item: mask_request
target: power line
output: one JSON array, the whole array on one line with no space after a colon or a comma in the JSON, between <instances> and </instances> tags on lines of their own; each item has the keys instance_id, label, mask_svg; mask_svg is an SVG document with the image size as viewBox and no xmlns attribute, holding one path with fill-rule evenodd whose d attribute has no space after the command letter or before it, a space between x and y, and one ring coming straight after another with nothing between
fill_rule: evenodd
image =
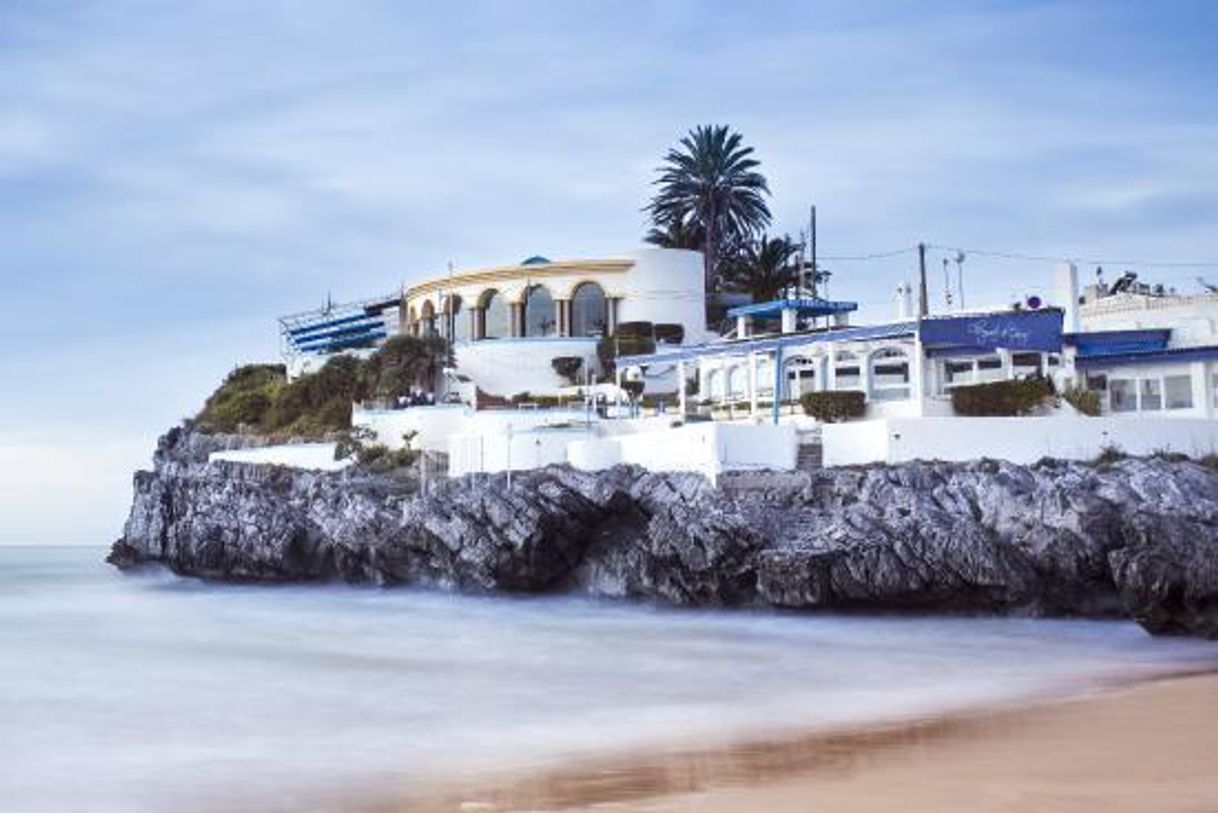
<instances>
[{"instance_id":1,"label":"power line","mask_svg":"<svg viewBox=\"0 0 1218 813\"><path fill-rule=\"evenodd\" d=\"M1070 262L1087 265L1131 266L1150 268L1177 268L1181 269L1218 268L1218 260L1195 262L1167 261L1148 261L1128 259L1104 259L1071 257L1033 254L1029 253L1000 251L933 244L927 244L930 249L955 252L962 251L968 254L1008 259L1038 262Z\"/></svg>"}]
</instances>

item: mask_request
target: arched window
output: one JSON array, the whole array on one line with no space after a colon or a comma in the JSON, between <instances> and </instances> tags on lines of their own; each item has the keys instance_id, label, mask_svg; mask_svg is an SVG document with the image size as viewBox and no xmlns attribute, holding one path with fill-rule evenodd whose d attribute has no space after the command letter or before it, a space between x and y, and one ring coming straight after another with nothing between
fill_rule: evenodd
<instances>
[{"instance_id":1,"label":"arched window","mask_svg":"<svg viewBox=\"0 0 1218 813\"><path fill-rule=\"evenodd\" d=\"M904 349L896 347L880 348L871 355L869 360L870 368L870 381L871 397L876 400L896 400L909 398L910 392L910 367L909 356Z\"/></svg>"},{"instance_id":2,"label":"arched window","mask_svg":"<svg viewBox=\"0 0 1218 813\"><path fill-rule=\"evenodd\" d=\"M405 330L409 335L417 336L419 331L418 316L417 311L413 305L408 308Z\"/></svg>"},{"instance_id":3,"label":"arched window","mask_svg":"<svg viewBox=\"0 0 1218 813\"><path fill-rule=\"evenodd\" d=\"M784 394L784 398L798 399L805 393L815 391L816 387L817 370L820 365L820 357L798 356L788 357L784 362L784 366L786 374L787 390Z\"/></svg>"},{"instance_id":4,"label":"arched window","mask_svg":"<svg viewBox=\"0 0 1218 813\"><path fill-rule=\"evenodd\" d=\"M420 320L420 335L424 337L434 336L437 332L436 316L434 307L430 301L425 301L421 309Z\"/></svg>"},{"instance_id":5,"label":"arched window","mask_svg":"<svg viewBox=\"0 0 1218 813\"><path fill-rule=\"evenodd\" d=\"M482 338L489 339L495 339L507 337L510 333L510 320L508 308L506 301L502 294L495 290L484 292L481 299L481 307L484 312L482 316L483 324Z\"/></svg>"},{"instance_id":6,"label":"arched window","mask_svg":"<svg viewBox=\"0 0 1218 813\"><path fill-rule=\"evenodd\" d=\"M463 302L461 296L453 294L448 296L446 300L446 335L452 342L463 342L470 339L470 325L467 312L463 307Z\"/></svg>"},{"instance_id":7,"label":"arched window","mask_svg":"<svg viewBox=\"0 0 1218 813\"><path fill-rule=\"evenodd\" d=\"M575 290L571 300L571 336L578 337L601 336L605 335L608 319L607 301L603 289L597 283L587 282L579 285Z\"/></svg>"},{"instance_id":8,"label":"arched window","mask_svg":"<svg viewBox=\"0 0 1218 813\"><path fill-rule=\"evenodd\" d=\"M713 369L707 375L707 397L711 400L717 402L725 400L726 393L724 387L724 381L725 375L723 371L718 369Z\"/></svg>"},{"instance_id":9,"label":"arched window","mask_svg":"<svg viewBox=\"0 0 1218 813\"><path fill-rule=\"evenodd\" d=\"M748 397L749 381L749 371L747 365L741 364L730 369L728 376L728 392L729 398L736 399L742 399Z\"/></svg>"},{"instance_id":10,"label":"arched window","mask_svg":"<svg viewBox=\"0 0 1218 813\"><path fill-rule=\"evenodd\" d=\"M524 336L529 337L538 337L555 335L557 326L555 303L549 291L543 286L537 285L529 289L524 302Z\"/></svg>"},{"instance_id":11,"label":"arched window","mask_svg":"<svg viewBox=\"0 0 1218 813\"><path fill-rule=\"evenodd\" d=\"M860 362L858 356L850 351L837 351L834 357L834 390L858 390L861 386L861 379Z\"/></svg>"}]
</instances>

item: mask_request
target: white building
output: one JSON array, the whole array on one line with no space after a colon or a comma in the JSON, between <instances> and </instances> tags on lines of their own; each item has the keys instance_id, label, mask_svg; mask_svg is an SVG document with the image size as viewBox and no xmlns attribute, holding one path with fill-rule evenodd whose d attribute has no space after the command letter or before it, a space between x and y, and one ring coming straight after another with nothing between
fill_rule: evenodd
<instances>
[{"instance_id":1,"label":"white building","mask_svg":"<svg viewBox=\"0 0 1218 813\"><path fill-rule=\"evenodd\" d=\"M472 380L483 393L505 397L520 393L551 394L572 383L556 373L552 360L563 357L582 359L578 382L601 374L596 344L603 337L614 337L623 323L649 323L659 344L676 346L705 340L705 302L701 256L697 252L657 248L640 250L614 258L552 261L537 256L520 264L458 271L421 282L406 289L402 310L402 331L414 335L440 335L452 340L457 373ZM675 381L653 381L654 389L673 388Z\"/></svg>"}]
</instances>

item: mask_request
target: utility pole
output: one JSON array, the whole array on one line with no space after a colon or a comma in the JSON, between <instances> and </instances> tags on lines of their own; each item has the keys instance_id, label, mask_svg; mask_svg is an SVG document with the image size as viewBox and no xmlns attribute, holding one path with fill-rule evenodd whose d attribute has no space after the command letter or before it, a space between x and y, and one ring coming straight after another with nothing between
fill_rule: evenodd
<instances>
[{"instance_id":1,"label":"utility pole","mask_svg":"<svg viewBox=\"0 0 1218 813\"><path fill-rule=\"evenodd\" d=\"M918 245L920 273L920 285L919 316L924 317L928 316L929 309L928 304L928 293L926 267L926 248L925 244L920 242Z\"/></svg>"},{"instance_id":2,"label":"utility pole","mask_svg":"<svg viewBox=\"0 0 1218 813\"><path fill-rule=\"evenodd\" d=\"M811 267L811 275L810 288L813 298L817 298L817 282L818 278L817 269L817 255L816 210L816 205L810 206L810 221L809 240Z\"/></svg>"}]
</instances>

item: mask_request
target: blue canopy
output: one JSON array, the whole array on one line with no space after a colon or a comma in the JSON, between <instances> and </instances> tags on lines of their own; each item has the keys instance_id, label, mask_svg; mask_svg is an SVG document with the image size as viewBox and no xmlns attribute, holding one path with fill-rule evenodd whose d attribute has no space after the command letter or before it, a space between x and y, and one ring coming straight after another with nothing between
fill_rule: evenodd
<instances>
[{"instance_id":1,"label":"blue canopy","mask_svg":"<svg viewBox=\"0 0 1218 813\"><path fill-rule=\"evenodd\" d=\"M855 311L859 308L857 303L845 301L832 301L819 298L803 298L799 299L781 299L729 308L727 316L734 318L741 316L762 316L777 317L785 310L795 310L800 316L817 317Z\"/></svg>"}]
</instances>

